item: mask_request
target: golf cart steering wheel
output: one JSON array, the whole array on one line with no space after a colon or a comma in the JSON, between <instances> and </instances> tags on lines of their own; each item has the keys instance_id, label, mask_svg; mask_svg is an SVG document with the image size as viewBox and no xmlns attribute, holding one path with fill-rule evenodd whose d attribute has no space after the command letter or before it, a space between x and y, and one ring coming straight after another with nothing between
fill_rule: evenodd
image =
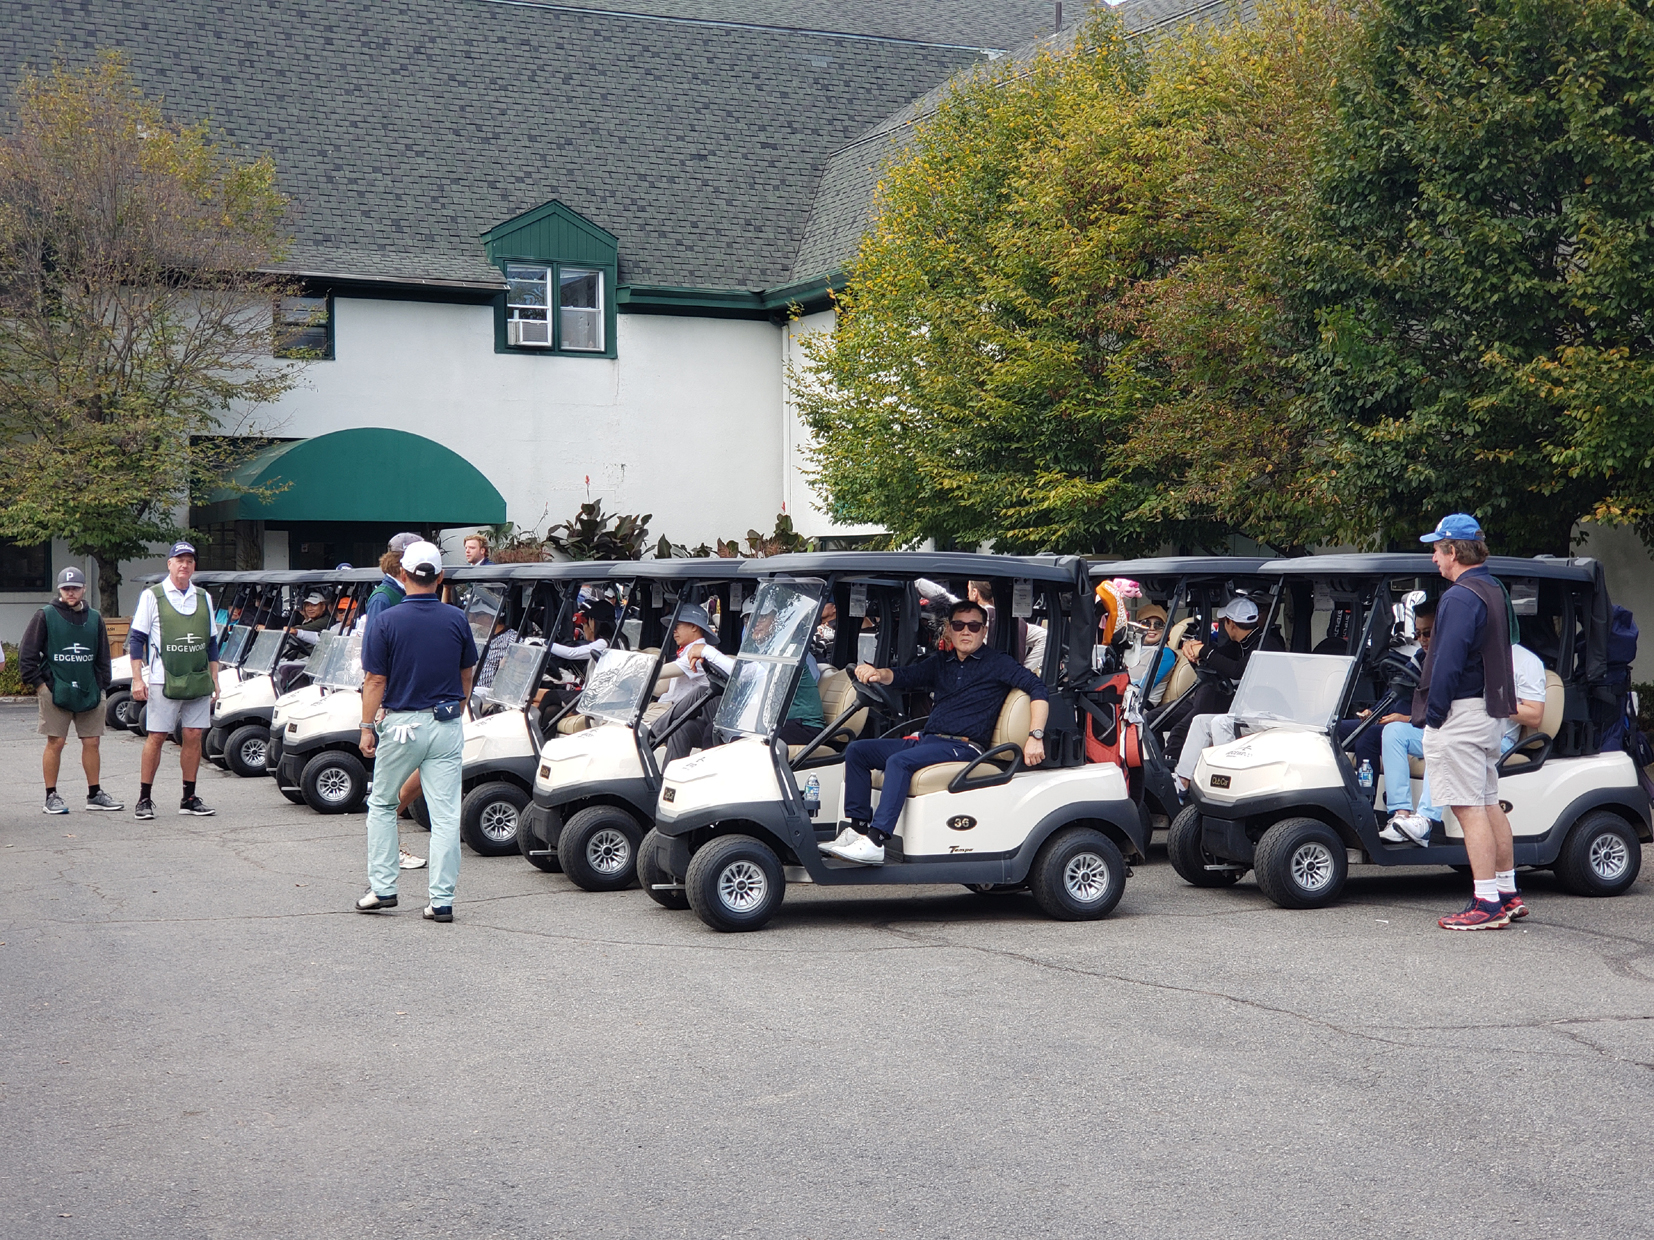
<instances>
[{"instance_id":1,"label":"golf cart steering wheel","mask_svg":"<svg viewBox=\"0 0 1654 1240\"><path fill-rule=\"evenodd\" d=\"M890 686L880 683L863 683L858 677L855 681L855 689L859 698L871 705L878 706L891 715L899 717L904 714L904 708L900 698Z\"/></svg>"}]
</instances>

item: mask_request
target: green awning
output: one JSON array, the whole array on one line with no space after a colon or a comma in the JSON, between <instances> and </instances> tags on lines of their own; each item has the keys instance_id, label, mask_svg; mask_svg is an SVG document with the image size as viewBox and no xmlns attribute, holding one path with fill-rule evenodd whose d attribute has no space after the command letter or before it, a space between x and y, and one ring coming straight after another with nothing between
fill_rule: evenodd
<instances>
[{"instance_id":1,"label":"green awning","mask_svg":"<svg viewBox=\"0 0 1654 1240\"><path fill-rule=\"evenodd\" d=\"M501 494L477 468L450 449L421 436L384 427L335 431L318 437L279 443L266 447L231 473L232 486L212 492L206 505L193 509L191 523L200 525L243 520L275 522L360 522L393 523L412 528L503 524L507 507ZM281 487L267 498L237 492L236 488Z\"/></svg>"}]
</instances>

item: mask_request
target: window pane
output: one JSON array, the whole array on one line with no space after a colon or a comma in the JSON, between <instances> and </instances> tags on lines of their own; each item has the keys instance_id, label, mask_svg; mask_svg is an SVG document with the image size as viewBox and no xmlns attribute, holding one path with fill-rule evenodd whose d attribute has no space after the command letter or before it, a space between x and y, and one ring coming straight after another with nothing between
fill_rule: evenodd
<instances>
[{"instance_id":1,"label":"window pane","mask_svg":"<svg viewBox=\"0 0 1654 1240\"><path fill-rule=\"evenodd\" d=\"M277 305L275 319L275 356L329 357L330 330L328 297L282 297Z\"/></svg>"},{"instance_id":2,"label":"window pane","mask_svg":"<svg viewBox=\"0 0 1654 1240\"><path fill-rule=\"evenodd\" d=\"M548 306L549 268L536 267L508 264L506 271L508 283L508 307L537 307L543 309Z\"/></svg>"},{"instance_id":3,"label":"window pane","mask_svg":"<svg viewBox=\"0 0 1654 1240\"><path fill-rule=\"evenodd\" d=\"M48 544L20 545L0 540L0 590L43 590L48 588Z\"/></svg>"},{"instance_id":4,"label":"window pane","mask_svg":"<svg viewBox=\"0 0 1654 1240\"><path fill-rule=\"evenodd\" d=\"M603 338L602 272L588 269L562 268L559 278L559 291L561 347L566 350L602 351L605 346Z\"/></svg>"}]
</instances>

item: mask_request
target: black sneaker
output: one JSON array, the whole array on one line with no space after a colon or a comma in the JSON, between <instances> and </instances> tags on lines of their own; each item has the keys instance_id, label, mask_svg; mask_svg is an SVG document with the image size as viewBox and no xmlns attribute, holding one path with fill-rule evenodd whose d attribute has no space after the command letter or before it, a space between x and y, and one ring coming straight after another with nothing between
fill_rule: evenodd
<instances>
[{"instance_id":1,"label":"black sneaker","mask_svg":"<svg viewBox=\"0 0 1654 1240\"><path fill-rule=\"evenodd\" d=\"M135 805L134 818L142 820L155 818L155 812L152 800L146 797L141 797Z\"/></svg>"},{"instance_id":2,"label":"black sneaker","mask_svg":"<svg viewBox=\"0 0 1654 1240\"><path fill-rule=\"evenodd\" d=\"M204 803L199 796L193 796L181 802L179 815L209 816L214 815L216 811Z\"/></svg>"}]
</instances>

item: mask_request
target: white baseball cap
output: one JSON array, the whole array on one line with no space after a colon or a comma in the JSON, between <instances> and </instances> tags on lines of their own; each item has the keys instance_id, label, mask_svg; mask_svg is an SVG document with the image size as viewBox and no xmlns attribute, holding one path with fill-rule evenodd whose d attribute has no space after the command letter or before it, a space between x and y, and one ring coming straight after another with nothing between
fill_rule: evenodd
<instances>
[{"instance_id":1,"label":"white baseball cap","mask_svg":"<svg viewBox=\"0 0 1654 1240\"><path fill-rule=\"evenodd\" d=\"M409 545L403 552L400 565L408 576L421 584L430 584L442 573L442 554L439 548L429 541L420 540Z\"/></svg>"}]
</instances>

